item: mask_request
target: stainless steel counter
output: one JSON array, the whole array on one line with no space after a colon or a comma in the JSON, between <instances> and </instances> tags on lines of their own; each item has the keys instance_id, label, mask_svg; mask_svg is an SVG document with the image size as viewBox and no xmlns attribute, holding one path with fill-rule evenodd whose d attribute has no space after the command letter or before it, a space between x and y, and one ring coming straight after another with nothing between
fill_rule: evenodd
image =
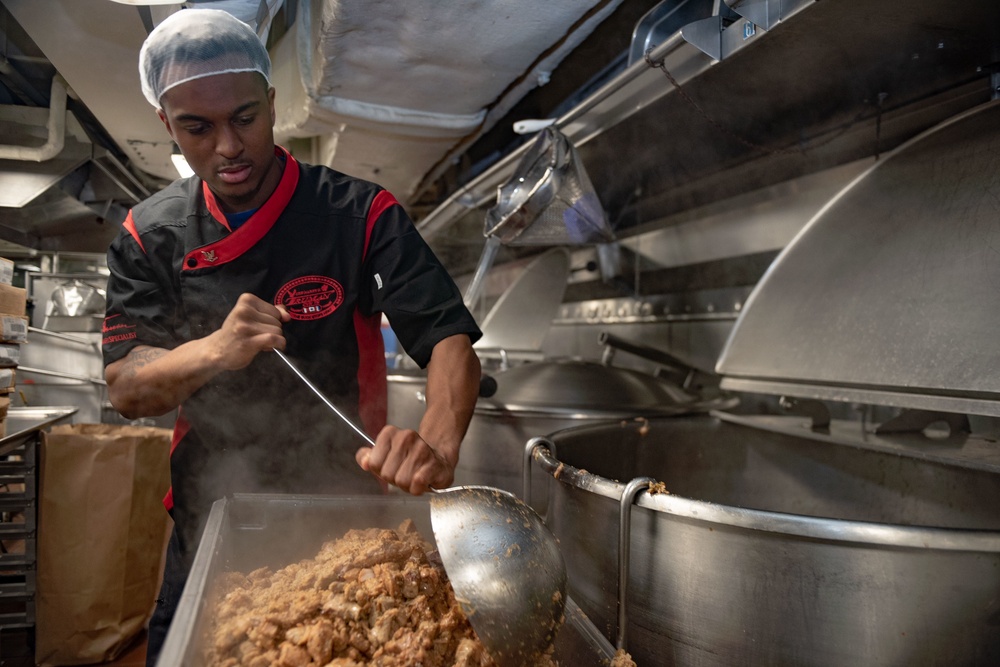
<instances>
[{"instance_id":1,"label":"stainless steel counter","mask_svg":"<svg viewBox=\"0 0 1000 667\"><path fill-rule=\"evenodd\" d=\"M10 408L6 416L7 430L7 435L0 439L0 457L16 449L23 444L26 439L43 430L71 416L78 411L75 406L42 406L40 407L32 407Z\"/></svg>"}]
</instances>

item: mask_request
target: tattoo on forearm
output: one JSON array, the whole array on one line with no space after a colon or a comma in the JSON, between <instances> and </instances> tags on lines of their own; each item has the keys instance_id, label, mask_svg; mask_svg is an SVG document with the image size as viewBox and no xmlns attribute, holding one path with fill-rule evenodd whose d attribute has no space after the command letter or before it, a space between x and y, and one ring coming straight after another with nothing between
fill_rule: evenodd
<instances>
[{"instance_id":1,"label":"tattoo on forearm","mask_svg":"<svg viewBox=\"0 0 1000 667\"><path fill-rule=\"evenodd\" d=\"M159 348L147 347L140 347L133 350L126 358L126 362L122 370L123 376L131 378L135 377L140 369L150 363L166 354L167 350Z\"/></svg>"}]
</instances>

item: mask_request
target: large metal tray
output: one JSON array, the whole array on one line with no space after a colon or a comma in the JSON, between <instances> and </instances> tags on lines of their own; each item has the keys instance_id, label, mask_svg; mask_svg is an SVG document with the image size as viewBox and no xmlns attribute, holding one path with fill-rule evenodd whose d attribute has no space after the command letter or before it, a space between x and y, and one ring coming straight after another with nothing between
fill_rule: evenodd
<instances>
[{"instance_id":1,"label":"large metal tray","mask_svg":"<svg viewBox=\"0 0 1000 667\"><path fill-rule=\"evenodd\" d=\"M324 541L337 538L350 529L375 527L394 528L406 519L411 519L424 537L434 543L427 497L395 496L369 497L251 494L236 494L214 503L174 620L157 663L157 667L198 666L204 653L202 627L213 605L211 583L222 573L229 571L249 571L263 566L280 567L315 555ZM583 667L607 665L614 654L614 648L572 601L568 599L565 622L557 637L554 657L563 666Z\"/></svg>"}]
</instances>

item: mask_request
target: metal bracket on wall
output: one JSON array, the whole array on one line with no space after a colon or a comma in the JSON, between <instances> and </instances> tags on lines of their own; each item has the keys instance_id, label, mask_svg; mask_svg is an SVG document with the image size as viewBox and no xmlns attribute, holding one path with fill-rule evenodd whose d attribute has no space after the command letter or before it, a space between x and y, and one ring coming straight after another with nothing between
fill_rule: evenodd
<instances>
[{"instance_id":1,"label":"metal bracket on wall","mask_svg":"<svg viewBox=\"0 0 1000 667\"><path fill-rule=\"evenodd\" d=\"M808 5L814 4L815 0L725 0L725 4L720 5L718 15L690 23L681 29L681 35L686 41L716 60L723 60L781 22Z\"/></svg>"},{"instance_id":2,"label":"metal bracket on wall","mask_svg":"<svg viewBox=\"0 0 1000 667\"><path fill-rule=\"evenodd\" d=\"M681 34L685 41L696 47L714 60L722 60L722 39L721 34L724 29L723 18L719 15L692 22L681 29Z\"/></svg>"},{"instance_id":3,"label":"metal bracket on wall","mask_svg":"<svg viewBox=\"0 0 1000 667\"><path fill-rule=\"evenodd\" d=\"M829 408L822 402L817 400L793 398L782 396L779 400L779 406L786 412L790 414L806 416L810 419L810 429L815 430L829 429L831 418Z\"/></svg>"},{"instance_id":4,"label":"metal bracket on wall","mask_svg":"<svg viewBox=\"0 0 1000 667\"><path fill-rule=\"evenodd\" d=\"M750 42L758 35L758 26L751 20L745 19L726 5L720 3L717 13L710 17L694 21L682 27L680 32L683 39L703 52L714 60L721 61Z\"/></svg>"},{"instance_id":5,"label":"metal bracket on wall","mask_svg":"<svg viewBox=\"0 0 1000 667\"><path fill-rule=\"evenodd\" d=\"M751 21L765 31L770 29L796 12L807 4L811 4L816 0L724 0L727 6L741 16Z\"/></svg>"}]
</instances>

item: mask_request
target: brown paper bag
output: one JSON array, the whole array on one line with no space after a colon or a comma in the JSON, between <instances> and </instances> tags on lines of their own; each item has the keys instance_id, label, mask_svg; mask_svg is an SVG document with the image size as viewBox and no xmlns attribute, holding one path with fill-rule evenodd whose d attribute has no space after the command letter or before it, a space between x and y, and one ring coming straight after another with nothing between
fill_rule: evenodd
<instances>
[{"instance_id":1,"label":"brown paper bag","mask_svg":"<svg viewBox=\"0 0 1000 667\"><path fill-rule=\"evenodd\" d=\"M113 660L128 647L148 622L158 590L167 518L162 499L169 487L170 429L104 424L76 424L54 427L42 436L37 543L38 562L36 604L36 662L40 665L79 665Z\"/></svg>"}]
</instances>

